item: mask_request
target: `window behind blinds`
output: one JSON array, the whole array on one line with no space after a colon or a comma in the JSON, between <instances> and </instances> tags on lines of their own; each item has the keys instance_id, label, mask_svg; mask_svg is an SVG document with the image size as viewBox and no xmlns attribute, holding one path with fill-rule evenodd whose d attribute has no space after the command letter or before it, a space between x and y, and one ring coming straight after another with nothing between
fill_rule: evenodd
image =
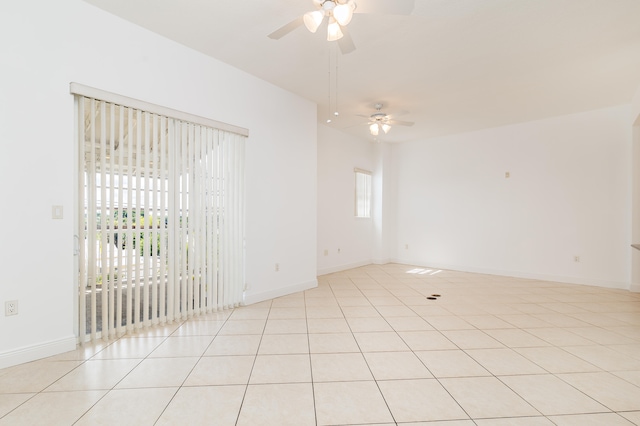
<instances>
[{"instance_id":1,"label":"window behind blinds","mask_svg":"<svg viewBox=\"0 0 640 426\"><path fill-rule=\"evenodd\" d=\"M115 102L97 98L92 91L88 96L76 92L79 152L79 287L80 341L99 338L108 339L137 329L236 306L241 303L244 284L244 157L246 135L139 108L126 105L127 98L116 97Z\"/></svg>"}]
</instances>

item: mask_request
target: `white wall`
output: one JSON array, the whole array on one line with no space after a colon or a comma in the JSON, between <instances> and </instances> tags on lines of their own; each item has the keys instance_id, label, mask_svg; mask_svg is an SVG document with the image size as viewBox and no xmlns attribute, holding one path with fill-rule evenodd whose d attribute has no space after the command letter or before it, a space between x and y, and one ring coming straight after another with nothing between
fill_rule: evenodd
<instances>
[{"instance_id":1,"label":"white wall","mask_svg":"<svg viewBox=\"0 0 640 426\"><path fill-rule=\"evenodd\" d=\"M354 192L355 186L354 167L374 171L374 146L371 140L352 136L324 125L318 125L318 171L318 187L317 262L319 275L372 263L373 219L354 218ZM326 249L328 254L324 255Z\"/></svg>"},{"instance_id":2,"label":"white wall","mask_svg":"<svg viewBox=\"0 0 640 426\"><path fill-rule=\"evenodd\" d=\"M394 165L397 175L397 238L394 255L398 261L436 267L627 288L630 281L630 161L631 149L630 106L611 108L394 146ZM574 256L580 256L580 263L574 262ZM505 178L507 170L512 177Z\"/></svg>"},{"instance_id":3,"label":"white wall","mask_svg":"<svg viewBox=\"0 0 640 426\"><path fill-rule=\"evenodd\" d=\"M76 82L247 128L250 132L247 148L247 252L246 267L248 284L247 301L252 302L316 285L316 108L314 104L217 61L121 20L79 0L40 1L6 3L0 16L0 38L2 44L0 92L0 139L3 148L0 157L0 221L3 225L0 285L0 301L19 299L19 315L10 317L0 316L0 367L74 348L74 289L73 228L75 175L75 154L73 132L73 99L69 92L69 82ZM51 220L51 205L64 206L64 220ZM280 263L280 272L274 272L274 262Z\"/></svg>"}]
</instances>

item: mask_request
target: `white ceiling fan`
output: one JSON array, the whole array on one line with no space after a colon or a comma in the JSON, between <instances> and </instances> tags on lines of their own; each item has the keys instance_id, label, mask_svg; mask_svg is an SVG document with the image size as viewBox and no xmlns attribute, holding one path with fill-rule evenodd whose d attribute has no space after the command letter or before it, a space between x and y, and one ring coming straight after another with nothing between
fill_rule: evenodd
<instances>
[{"instance_id":1,"label":"white ceiling fan","mask_svg":"<svg viewBox=\"0 0 640 426\"><path fill-rule=\"evenodd\" d=\"M391 125L409 126L413 126L415 122L403 121L393 118L404 113L388 114L383 112L382 109L384 105L381 103L377 103L374 105L376 112L370 116L360 115L359 116L369 118L368 124L371 135L378 136L381 132L387 134L391 129Z\"/></svg>"},{"instance_id":2,"label":"white ceiling fan","mask_svg":"<svg viewBox=\"0 0 640 426\"><path fill-rule=\"evenodd\" d=\"M310 32L315 33L324 22L326 16L327 28L327 41L338 41L341 52L346 55L356 49L348 31L347 26L355 13L374 13L396 15L408 15L414 10L415 0L358 0L358 4L353 0L311 0L315 8L290 22L268 35L269 38L277 40L283 37L304 24Z\"/></svg>"}]
</instances>

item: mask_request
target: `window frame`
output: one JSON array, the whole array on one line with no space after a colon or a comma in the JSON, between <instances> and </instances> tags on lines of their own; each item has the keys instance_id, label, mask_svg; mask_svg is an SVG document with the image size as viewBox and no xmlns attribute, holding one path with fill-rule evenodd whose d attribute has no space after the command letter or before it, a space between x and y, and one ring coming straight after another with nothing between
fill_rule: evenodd
<instances>
[{"instance_id":1,"label":"window frame","mask_svg":"<svg viewBox=\"0 0 640 426\"><path fill-rule=\"evenodd\" d=\"M354 217L360 219L371 219L372 189L372 172L364 169L354 168L355 185L354 192Z\"/></svg>"}]
</instances>

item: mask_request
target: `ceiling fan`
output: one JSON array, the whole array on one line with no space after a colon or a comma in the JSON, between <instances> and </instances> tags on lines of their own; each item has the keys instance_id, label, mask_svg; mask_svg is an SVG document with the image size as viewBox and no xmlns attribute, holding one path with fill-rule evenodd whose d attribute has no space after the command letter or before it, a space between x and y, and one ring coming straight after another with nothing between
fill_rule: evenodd
<instances>
[{"instance_id":1,"label":"ceiling fan","mask_svg":"<svg viewBox=\"0 0 640 426\"><path fill-rule=\"evenodd\" d=\"M394 115L385 113L381 109L385 106L381 103L377 103L374 105L376 112L370 116L360 115L359 116L369 118L368 124L371 135L378 136L382 131L385 135L390 131L392 125L409 126L413 126L414 122L396 120L393 116L402 115L402 113L398 113Z\"/></svg>"},{"instance_id":2,"label":"ceiling fan","mask_svg":"<svg viewBox=\"0 0 640 426\"><path fill-rule=\"evenodd\" d=\"M348 31L347 26L355 13L374 13L404 15L408 15L414 10L415 0L396 0L392 1L386 0L357 0L363 4L357 5L355 0L312 0L315 10L310 11L290 22L268 35L269 38L278 40L304 24L310 32L315 33L327 17L327 41L338 41L341 52L346 55L356 49Z\"/></svg>"}]
</instances>

